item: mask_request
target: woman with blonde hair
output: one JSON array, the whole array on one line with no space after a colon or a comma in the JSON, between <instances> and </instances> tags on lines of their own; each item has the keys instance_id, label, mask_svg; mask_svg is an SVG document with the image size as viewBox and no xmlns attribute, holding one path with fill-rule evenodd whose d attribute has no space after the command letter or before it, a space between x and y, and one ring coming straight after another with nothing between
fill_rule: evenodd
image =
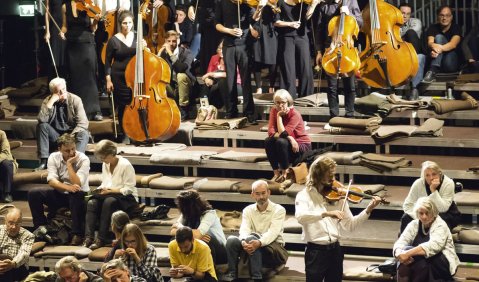
<instances>
[{"instance_id":1,"label":"woman with blonde hair","mask_svg":"<svg viewBox=\"0 0 479 282\"><path fill-rule=\"evenodd\" d=\"M454 281L453 277L460 262L456 254L454 244L451 233L446 223L440 216L437 208L431 197L421 197L417 201L413 209L417 219L410 222L394 245L393 250L393 254L399 262L397 277L397 281L403 282L416 281Z\"/></svg>"},{"instance_id":2,"label":"woman with blonde hair","mask_svg":"<svg viewBox=\"0 0 479 282\"><path fill-rule=\"evenodd\" d=\"M121 236L122 249L117 250L115 253L114 258L121 258L122 260L127 266L131 274L143 278L149 282L163 282L163 278L157 263L157 254L155 249L147 240L140 228L136 224L128 223L123 230Z\"/></svg>"},{"instance_id":3,"label":"woman with blonde hair","mask_svg":"<svg viewBox=\"0 0 479 282\"><path fill-rule=\"evenodd\" d=\"M93 193L92 197L88 200L87 205L84 246L92 249L96 249L104 246L110 243L109 236L109 232L111 217L114 212L121 209L130 215L138 207L138 196L136 186L135 170L127 159L117 155L117 147L115 143L109 140L102 140L96 145L95 154L103 163L102 168L102 183ZM98 236L94 242L93 238L98 218L99 222Z\"/></svg>"},{"instance_id":4,"label":"woman with blonde hair","mask_svg":"<svg viewBox=\"0 0 479 282\"><path fill-rule=\"evenodd\" d=\"M439 212L439 214L449 227L451 229L459 224L461 215L454 201L455 185L452 179L443 174L442 170L436 162L430 161L422 162L421 177L415 181L411 187L407 196L403 204L404 213L401 219L401 226L400 231L403 232L409 222L417 218L413 208L417 200L421 197L426 197L430 198L437 208Z\"/></svg>"},{"instance_id":5,"label":"woman with blonde hair","mask_svg":"<svg viewBox=\"0 0 479 282\"><path fill-rule=\"evenodd\" d=\"M274 175L273 180L277 182L283 182L286 178L286 170L304 153L311 150L311 140L305 129L305 124L300 113L293 108L293 98L287 90L281 89L276 91L273 97L274 107L271 108L268 126L268 136L265 140L265 150L269 161L273 169Z\"/></svg>"}]
</instances>

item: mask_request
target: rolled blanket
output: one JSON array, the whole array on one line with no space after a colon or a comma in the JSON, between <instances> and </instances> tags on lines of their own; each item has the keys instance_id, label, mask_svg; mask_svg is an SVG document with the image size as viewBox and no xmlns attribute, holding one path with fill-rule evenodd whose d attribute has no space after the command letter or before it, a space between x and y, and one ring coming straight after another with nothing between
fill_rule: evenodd
<instances>
[{"instance_id":1,"label":"rolled blanket","mask_svg":"<svg viewBox=\"0 0 479 282\"><path fill-rule=\"evenodd\" d=\"M399 97L395 94L391 94L386 97L387 101L393 104L408 105L419 108L425 108L428 106L428 102L424 100L415 100L411 101L405 100Z\"/></svg>"},{"instance_id":2,"label":"rolled blanket","mask_svg":"<svg viewBox=\"0 0 479 282\"><path fill-rule=\"evenodd\" d=\"M235 151L229 150L231 151L228 151L211 156L210 159L222 160L237 161L242 162L253 163L267 160L267 157L265 153L261 153L239 152Z\"/></svg>"},{"instance_id":3,"label":"rolled blanket","mask_svg":"<svg viewBox=\"0 0 479 282\"><path fill-rule=\"evenodd\" d=\"M374 132L369 129L360 129L348 128L336 127L332 127L329 129L329 133L335 135L370 135Z\"/></svg>"},{"instance_id":4,"label":"rolled blanket","mask_svg":"<svg viewBox=\"0 0 479 282\"><path fill-rule=\"evenodd\" d=\"M434 136L438 137L439 136L443 136L443 129L444 121L433 118L428 118L424 123L411 133L411 136Z\"/></svg>"},{"instance_id":5,"label":"rolled blanket","mask_svg":"<svg viewBox=\"0 0 479 282\"><path fill-rule=\"evenodd\" d=\"M202 160L217 153L213 151L189 151L185 150L180 153L177 151L166 151L152 154L149 160L151 164L152 163L159 164L182 165L197 165L201 164Z\"/></svg>"},{"instance_id":6,"label":"rolled blanket","mask_svg":"<svg viewBox=\"0 0 479 282\"><path fill-rule=\"evenodd\" d=\"M40 251L34 254L34 257L38 258L40 257L44 257L59 258L70 255L75 257L79 259L86 258L91 252L92 251L88 248L80 246L51 246L53 247L46 248L42 251Z\"/></svg>"},{"instance_id":7,"label":"rolled blanket","mask_svg":"<svg viewBox=\"0 0 479 282\"><path fill-rule=\"evenodd\" d=\"M16 186L24 184L45 184L47 183L46 179L47 179L48 174L47 170L40 170L42 171L26 172L22 172L15 174L14 173L13 182L15 186Z\"/></svg>"},{"instance_id":8,"label":"rolled blanket","mask_svg":"<svg viewBox=\"0 0 479 282\"><path fill-rule=\"evenodd\" d=\"M242 218L242 213L238 211L233 211L231 212L225 212L221 217L220 215L220 220L221 224L224 228L229 229L239 230L241 224Z\"/></svg>"},{"instance_id":9,"label":"rolled blanket","mask_svg":"<svg viewBox=\"0 0 479 282\"><path fill-rule=\"evenodd\" d=\"M330 126L335 127L347 128L360 129L362 130L367 129L373 129L371 130L377 129L382 121L383 120L379 117L373 117L366 119L359 119L340 117L335 117L329 120L329 122Z\"/></svg>"},{"instance_id":10,"label":"rolled blanket","mask_svg":"<svg viewBox=\"0 0 479 282\"><path fill-rule=\"evenodd\" d=\"M19 118L17 119L11 123L11 132L12 130L14 136L19 139L35 139L36 137L36 128L38 123L37 119L27 119Z\"/></svg>"},{"instance_id":11,"label":"rolled blanket","mask_svg":"<svg viewBox=\"0 0 479 282\"><path fill-rule=\"evenodd\" d=\"M197 178L191 177L175 177L163 176L151 180L149 184L149 187L153 189L177 190L188 189L192 188L193 184L196 179Z\"/></svg>"},{"instance_id":12,"label":"rolled blanket","mask_svg":"<svg viewBox=\"0 0 479 282\"><path fill-rule=\"evenodd\" d=\"M217 130L226 129L238 129L243 128L246 124L247 120L246 116L241 118L225 119L214 119L203 121L197 121L196 124L196 128L199 129L213 129Z\"/></svg>"},{"instance_id":13,"label":"rolled blanket","mask_svg":"<svg viewBox=\"0 0 479 282\"><path fill-rule=\"evenodd\" d=\"M328 152L322 155L322 156L326 156L332 158L337 164L342 165L355 165L359 164L360 158L360 156L364 153L361 151L357 151L353 152Z\"/></svg>"},{"instance_id":14,"label":"rolled blanket","mask_svg":"<svg viewBox=\"0 0 479 282\"><path fill-rule=\"evenodd\" d=\"M461 100L435 100L431 101L431 106L434 112L438 114L443 114L459 110L465 110L474 109L478 107L478 102L471 96L465 92L461 92Z\"/></svg>"},{"instance_id":15,"label":"rolled blanket","mask_svg":"<svg viewBox=\"0 0 479 282\"><path fill-rule=\"evenodd\" d=\"M240 181L224 180L212 180L205 178L197 181L193 184L193 188L198 190L200 192L237 192L239 188L239 185Z\"/></svg>"},{"instance_id":16,"label":"rolled blanket","mask_svg":"<svg viewBox=\"0 0 479 282\"><path fill-rule=\"evenodd\" d=\"M456 193L454 196L454 200L458 206L479 206L479 193L475 192L471 192L463 191L462 192Z\"/></svg>"},{"instance_id":17,"label":"rolled blanket","mask_svg":"<svg viewBox=\"0 0 479 282\"><path fill-rule=\"evenodd\" d=\"M385 185L381 184L373 184L371 185L358 185L363 191L366 194L373 195L380 191L385 189Z\"/></svg>"},{"instance_id":18,"label":"rolled blanket","mask_svg":"<svg viewBox=\"0 0 479 282\"><path fill-rule=\"evenodd\" d=\"M21 141L9 141L10 149L13 150L22 146L23 144L23 142Z\"/></svg>"},{"instance_id":19,"label":"rolled blanket","mask_svg":"<svg viewBox=\"0 0 479 282\"><path fill-rule=\"evenodd\" d=\"M177 132L174 136L164 142L169 143L179 143L183 144L187 146L191 146L193 145L192 141L193 139L193 132L195 127L195 123L191 122L187 121L189 122L181 122L179 128Z\"/></svg>"}]
</instances>

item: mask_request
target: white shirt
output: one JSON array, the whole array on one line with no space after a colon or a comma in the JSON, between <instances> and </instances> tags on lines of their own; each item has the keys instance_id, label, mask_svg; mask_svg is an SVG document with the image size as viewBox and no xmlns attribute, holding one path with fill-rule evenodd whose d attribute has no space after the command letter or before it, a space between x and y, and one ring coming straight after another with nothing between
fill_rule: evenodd
<instances>
[{"instance_id":1,"label":"white shirt","mask_svg":"<svg viewBox=\"0 0 479 282\"><path fill-rule=\"evenodd\" d=\"M403 24L400 29L400 35L403 36L407 31L411 29L415 31L419 38L421 38L422 32L422 23L420 19L414 18L410 18L407 22Z\"/></svg>"},{"instance_id":2,"label":"white shirt","mask_svg":"<svg viewBox=\"0 0 479 282\"><path fill-rule=\"evenodd\" d=\"M428 196L426 190L425 183L425 179L421 178L417 179L412 185L408 194L403 204L403 208L404 212L411 216L414 219L418 218L414 212L414 206L417 200L421 197L427 197L435 204L439 212L442 213L446 212L449 208L453 200L455 191L455 186L453 180L446 176L444 176L440 189L432 193Z\"/></svg>"},{"instance_id":3,"label":"white shirt","mask_svg":"<svg viewBox=\"0 0 479 282\"><path fill-rule=\"evenodd\" d=\"M49 155L47 167L48 172L47 182L54 179L66 184L71 184L71 183L67 169L67 163L63 159L62 152L55 152ZM89 186L88 179L90 168L90 161L88 157L82 152L76 151L75 155L78 155L78 160L73 164L73 168L80 180L81 186L81 191L85 192L89 192Z\"/></svg>"},{"instance_id":4,"label":"white shirt","mask_svg":"<svg viewBox=\"0 0 479 282\"><path fill-rule=\"evenodd\" d=\"M107 14L105 13L117 9L117 2L119 2L119 5L121 9L125 10L129 10L130 8L130 0L94 0L94 4L99 7L102 11L102 15Z\"/></svg>"},{"instance_id":5,"label":"white shirt","mask_svg":"<svg viewBox=\"0 0 479 282\"><path fill-rule=\"evenodd\" d=\"M317 189L313 187L306 187L297 194L295 202L295 216L303 228L302 237L302 241L309 242L316 244L325 245L337 242L340 238L340 229L347 231L351 231L357 228L357 226L369 218L369 216L364 209L360 214L353 216L347 203L345 204L344 213L344 219L338 223L338 220L330 217L323 218L322 213L327 212L326 205L327 203L324 197L318 193ZM338 205L342 205L344 201L340 200Z\"/></svg>"},{"instance_id":6,"label":"white shirt","mask_svg":"<svg viewBox=\"0 0 479 282\"><path fill-rule=\"evenodd\" d=\"M132 165L127 159L120 156L117 156L119 160L112 174L110 170L110 164L103 163L102 168L102 182L99 188L120 188L121 193L126 196L132 194L138 202L138 194L136 186L136 182L135 171Z\"/></svg>"},{"instance_id":7,"label":"white shirt","mask_svg":"<svg viewBox=\"0 0 479 282\"><path fill-rule=\"evenodd\" d=\"M208 234L215 238L224 245L226 245L226 240L220 220L215 210L212 209L205 212L200 218L200 223L197 229L202 235ZM177 221L177 229L183 226L184 219L182 213Z\"/></svg>"},{"instance_id":8,"label":"white shirt","mask_svg":"<svg viewBox=\"0 0 479 282\"><path fill-rule=\"evenodd\" d=\"M426 254L425 257L428 258L442 252L449 262L450 272L453 276L455 273L460 262L456 254L454 244L451 233L445 221L441 217L437 216L435 220L432 224L429 230L429 234L430 238L429 241L419 244ZM398 240L394 243L393 252L394 257L398 256L401 250L402 250L407 246L411 246L417 234L419 227L419 220L417 219L408 224Z\"/></svg>"},{"instance_id":9,"label":"white shirt","mask_svg":"<svg viewBox=\"0 0 479 282\"><path fill-rule=\"evenodd\" d=\"M261 242L261 246L266 246L276 241L281 244L284 244L283 233L283 224L285 220L286 210L280 205L272 202L268 199L268 205L265 211L259 211L256 203L250 205L243 209L241 226L239 232L239 239L245 239L252 233L256 233L261 236L259 240Z\"/></svg>"}]
</instances>

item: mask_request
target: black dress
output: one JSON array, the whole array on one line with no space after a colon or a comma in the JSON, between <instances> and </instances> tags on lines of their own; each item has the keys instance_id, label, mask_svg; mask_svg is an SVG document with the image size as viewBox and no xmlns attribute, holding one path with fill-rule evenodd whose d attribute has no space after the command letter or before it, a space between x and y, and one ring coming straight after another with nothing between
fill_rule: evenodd
<instances>
[{"instance_id":1,"label":"black dress","mask_svg":"<svg viewBox=\"0 0 479 282\"><path fill-rule=\"evenodd\" d=\"M115 105L118 109L119 121L120 127L122 124L123 114L125 106L131 104L132 94L131 89L127 87L125 77L125 70L132 57L136 55L136 44L137 38L135 33L132 45L128 46L115 36L112 36L108 42L106 49L105 72L106 75L110 75L114 87L113 94Z\"/></svg>"},{"instance_id":2,"label":"black dress","mask_svg":"<svg viewBox=\"0 0 479 282\"><path fill-rule=\"evenodd\" d=\"M97 64L94 36L90 28L90 19L84 11L77 11L77 17L73 17L71 1L66 0L66 7L67 32L65 35L67 39L66 53L67 57L68 73L68 87L69 91L77 95L82 99L86 114L90 118L100 111L97 82L96 80Z\"/></svg>"},{"instance_id":3,"label":"black dress","mask_svg":"<svg viewBox=\"0 0 479 282\"><path fill-rule=\"evenodd\" d=\"M274 26L274 21L276 16L272 10L270 6L265 6L262 11L261 19L255 26L259 32L260 36L254 43L253 46L254 60L258 63L262 63L268 65L276 65L278 44L277 32Z\"/></svg>"},{"instance_id":4,"label":"black dress","mask_svg":"<svg viewBox=\"0 0 479 282\"><path fill-rule=\"evenodd\" d=\"M51 47L56 66L59 73L60 77L64 77L65 67L65 47L66 45L64 40L62 40L59 34L59 31L51 19L49 17L50 25L49 23L50 43ZM49 11L52 17L57 24L61 25L62 21L62 8L63 0L49 0ZM57 76L54 69L53 62L51 62L48 72L49 80Z\"/></svg>"}]
</instances>

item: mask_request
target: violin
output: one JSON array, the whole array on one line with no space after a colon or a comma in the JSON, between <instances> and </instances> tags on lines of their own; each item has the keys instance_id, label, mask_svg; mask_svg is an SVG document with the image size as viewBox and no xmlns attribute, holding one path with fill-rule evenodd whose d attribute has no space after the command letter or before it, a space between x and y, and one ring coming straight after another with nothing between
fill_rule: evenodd
<instances>
[{"instance_id":1,"label":"violin","mask_svg":"<svg viewBox=\"0 0 479 282\"><path fill-rule=\"evenodd\" d=\"M88 17L93 18L97 15L100 14L101 14L101 8L93 4L92 0L75 0L76 4L76 9L80 11L84 11L86 12Z\"/></svg>"},{"instance_id":2,"label":"violin","mask_svg":"<svg viewBox=\"0 0 479 282\"><path fill-rule=\"evenodd\" d=\"M367 194L363 193L362 189L359 187L352 186L349 188L349 192L347 192L347 189L343 184L336 180L334 180L331 185L325 186L321 193L327 200L331 202L338 201L346 197L346 192L347 194L347 200L352 203L357 204L361 202L364 198L368 199L372 199L374 196ZM389 204L389 202L381 198L381 204Z\"/></svg>"},{"instance_id":3,"label":"violin","mask_svg":"<svg viewBox=\"0 0 479 282\"><path fill-rule=\"evenodd\" d=\"M357 50L354 45L354 40L358 38L359 28L356 19L352 16L341 13L342 15L333 17L328 24L328 35L333 38L333 44L325 50L322 60L322 65L324 69L329 75L338 77L341 75L351 76L360 68L360 59ZM347 6L346 0L343 0L343 6Z\"/></svg>"},{"instance_id":4,"label":"violin","mask_svg":"<svg viewBox=\"0 0 479 282\"><path fill-rule=\"evenodd\" d=\"M271 7L274 13L276 14L281 12L281 10L278 6L278 0L267 0L265 5L260 5L260 0L231 0L233 3L238 4L246 4L250 7L252 8L256 8L261 9L267 6Z\"/></svg>"}]
</instances>

